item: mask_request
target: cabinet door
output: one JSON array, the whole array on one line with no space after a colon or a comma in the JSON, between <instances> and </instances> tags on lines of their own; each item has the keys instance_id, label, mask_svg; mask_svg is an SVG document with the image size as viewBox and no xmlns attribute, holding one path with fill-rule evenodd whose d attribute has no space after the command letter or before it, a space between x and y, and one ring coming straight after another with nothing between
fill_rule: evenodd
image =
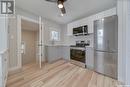
<instances>
[{"instance_id":1,"label":"cabinet door","mask_svg":"<svg viewBox=\"0 0 130 87\"><path fill-rule=\"evenodd\" d=\"M94 29L93 25L94 23L92 18L89 18L88 21L88 33L90 34L94 33Z\"/></svg>"},{"instance_id":2,"label":"cabinet door","mask_svg":"<svg viewBox=\"0 0 130 87\"><path fill-rule=\"evenodd\" d=\"M53 62L63 57L61 55L61 51L60 47L56 46L48 46L47 48L46 46L47 54L47 58L48 62Z\"/></svg>"},{"instance_id":3,"label":"cabinet door","mask_svg":"<svg viewBox=\"0 0 130 87\"><path fill-rule=\"evenodd\" d=\"M73 34L73 25L72 24L68 24L67 27L67 34L68 36L72 36Z\"/></svg>"},{"instance_id":4,"label":"cabinet door","mask_svg":"<svg viewBox=\"0 0 130 87\"><path fill-rule=\"evenodd\" d=\"M92 48L88 48L90 47L86 48L86 62L87 68L92 69L94 69L94 49Z\"/></svg>"},{"instance_id":5,"label":"cabinet door","mask_svg":"<svg viewBox=\"0 0 130 87\"><path fill-rule=\"evenodd\" d=\"M57 46L56 51L57 49L57 59L56 60L63 58L62 57L62 52L63 54L62 50L62 46Z\"/></svg>"},{"instance_id":6,"label":"cabinet door","mask_svg":"<svg viewBox=\"0 0 130 87\"><path fill-rule=\"evenodd\" d=\"M67 26L67 35L69 36L73 36L73 28L79 27L81 25L80 22L76 21L75 22L69 23Z\"/></svg>"},{"instance_id":7,"label":"cabinet door","mask_svg":"<svg viewBox=\"0 0 130 87\"><path fill-rule=\"evenodd\" d=\"M62 47L62 58L68 61L70 60L70 47L64 46L66 47Z\"/></svg>"},{"instance_id":8,"label":"cabinet door","mask_svg":"<svg viewBox=\"0 0 130 87\"><path fill-rule=\"evenodd\" d=\"M53 47L48 46L47 49L47 58L48 62L53 62L55 59L57 54L57 50Z\"/></svg>"}]
</instances>

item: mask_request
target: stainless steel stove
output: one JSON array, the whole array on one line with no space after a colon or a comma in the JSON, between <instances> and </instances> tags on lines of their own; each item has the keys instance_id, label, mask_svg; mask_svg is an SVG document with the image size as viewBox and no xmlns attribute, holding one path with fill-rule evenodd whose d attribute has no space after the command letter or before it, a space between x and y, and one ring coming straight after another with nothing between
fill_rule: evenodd
<instances>
[{"instance_id":1,"label":"stainless steel stove","mask_svg":"<svg viewBox=\"0 0 130 87\"><path fill-rule=\"evenodd\" d=\"M89 45L90 44L88 44L83 41L79 42L78 40L76 43L76 45L71 45L70 48L70 56L71 62L72 60L74 64L84 67L86 67L86 48L85 47Z\"/></svg>"}]
</instances>

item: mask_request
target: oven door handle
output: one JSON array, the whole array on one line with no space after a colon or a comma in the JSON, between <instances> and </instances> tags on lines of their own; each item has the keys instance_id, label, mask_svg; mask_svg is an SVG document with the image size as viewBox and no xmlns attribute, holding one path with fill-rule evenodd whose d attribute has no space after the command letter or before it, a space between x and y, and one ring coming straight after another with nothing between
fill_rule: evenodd
<instances>
[{"instance_id":1,"label":"oven door handle","mask_svg":"<svg viewBox=\"0 0 130 87\"><path fill-rule=\"evenodd\" d=\"M84 48L69 48L72 50L77 50L86 51L86 49Z\"/></svg>"}]
</instances>

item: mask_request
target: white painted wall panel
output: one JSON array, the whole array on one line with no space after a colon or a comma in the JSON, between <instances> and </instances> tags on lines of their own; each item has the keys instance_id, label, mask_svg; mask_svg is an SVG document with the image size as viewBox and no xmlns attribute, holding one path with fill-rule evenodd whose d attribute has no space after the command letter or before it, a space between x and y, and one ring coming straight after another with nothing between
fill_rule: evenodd
<instances>
[{"instance_id":1,"label":"white painted wall panel","mask_svg":"<svg viewBox=\"0 0 130 87\"><path fill-rule=\"evenodd\" d=\"M92 69L94 69L94 48L88 47L86 47L86 62L87 68Z\"/></svg>"},{"instance_id":2,"label":"white painted wall panel","mask_svg":"<svg viewBox=\"0 0 130 87\"><path fill-rule=\"evenodd\" d=\"M3 83L2 85L2 55L0 55L0 72L1 70L0 75L0 87L2 87Z\"/></svg>"},{"instance_id":3,"label":"white painted wall panel","mask_svg":"<svg viewBox=\"0 0 130 87\"><path fill-rule=\"evenodd\" d=\"M127 49L126 53L127 57L126 62L127 66L126 64L126 72L127 70L126 75L126 82L129 86L130 84L130 68L129 70L130 64L130 38L129 40L130 34L130 7L128 10L129 13L128 18L128 26L126 34L126 51ZM130 0L129 2L129 8L130 6Z\"/></svg>"},{"instance_id":4,"label":"white painted wall panel","mask_svg":"<svg viewBox=\"0 0 130 87\"><path fill-rule=\"evenodd\" d=\"M61 46L61 53L62 51L61 55L62 53L62 58L68 61L70 60L70 47L68 46Z\"/></svg>"},{"instance_id":5,"label":"white painted wall panel","mask_svg":"<svg viewBox=\"0 0 130 87\"><path fill-rule=\"evenodd\" d=\"M125 30L123 26L124 23L123 18L123 13L122 15L123 11L123 5L122 1L124 0L118 0L117 8L118 16L118 80L124 83L125 83L126 76L125 75L126 72L125 67L125 63L126 65L125 60L126 62L124 54L123 55L124 51L124 48L126 48L122 46L125 46L124 41L125 43L124 39L125 40L123 36L124 34L122 33L125 33Z\"/></svg>"},{"instance_id":6,"label":"white painted wall panel","mask_svg":"<svg viewBox=\"0 0 130 87\"><path fill-rule=\"evenodd\" d=\"M129 11L130 11L128 7L130 7L130 6L127 5L129 5L128 2L129 1L130 4L130 1L128 0L122 0L118 0L118 5L117 3L118 9L117 8L118 12L118 21L119 19L118 26L119 24L118 31L119 31L118 34L119 35L118 38L119 38L118 41L119 44L118 45L119 49L118 47L118 80L122 82L127 85L130 85L130 76L129 72L130 74L130 68L129 70L130 62L129 64L130 58L130 44L129 46L130 42L130 38L129 40L130 34L129 35L130 31L130 18Z\"/></svg>"},{"instance_id":7,"label":"white painted wall panel","mask_svg":"<svg viewBox=\"0 0 130 87\"><path fill-rule=\"evenodd\" d=\"M128 12L130 15L130 0L128 0Z\"/></svg>"},{"instance_id":8,"label":"white painted wall panel","mask_svg":"<svg viewBox=\"0 0 130 87\"><path fill-rule=\"evenodd\" d=\"M18 62L17 53L17 19L15 18L9 18L9 51L10 49L9 56L9 68L17 67L17 60Z\"/></svg>"},{"instance_id":9,"label":"white painted wall panel","mask_svg":"<svg viewBox=\"0 0 130 87\"><path fill-rule=\"evenodd\" d=\"M8 34L7 30L7 26L8 28L7 23L7 19L0 15L0 52L6 49L7 49L7 32Z\"/></svg>"}]
</instances>

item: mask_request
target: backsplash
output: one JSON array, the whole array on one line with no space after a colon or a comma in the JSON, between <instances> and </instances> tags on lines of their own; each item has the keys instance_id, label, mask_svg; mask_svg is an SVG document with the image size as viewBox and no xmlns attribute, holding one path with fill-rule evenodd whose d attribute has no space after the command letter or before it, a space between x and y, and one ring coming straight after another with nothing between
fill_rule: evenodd
<instances>
[{"instance_id":1,"label":"backsplash","mask_svg":"<svg viewBox=\"0 0 130 87\"><path fill-rule=\"evenodd\" d=\"M85 41L85 43L88 39L90 42L90 47L93 47L94 43L94 39L93 34L91 34L87 36L77 36L79 37L73 36L67 36L64 38L64 42L62 43L70 45L75 45L76 43L76 41Z\"/></svg>"}]
</instances>

